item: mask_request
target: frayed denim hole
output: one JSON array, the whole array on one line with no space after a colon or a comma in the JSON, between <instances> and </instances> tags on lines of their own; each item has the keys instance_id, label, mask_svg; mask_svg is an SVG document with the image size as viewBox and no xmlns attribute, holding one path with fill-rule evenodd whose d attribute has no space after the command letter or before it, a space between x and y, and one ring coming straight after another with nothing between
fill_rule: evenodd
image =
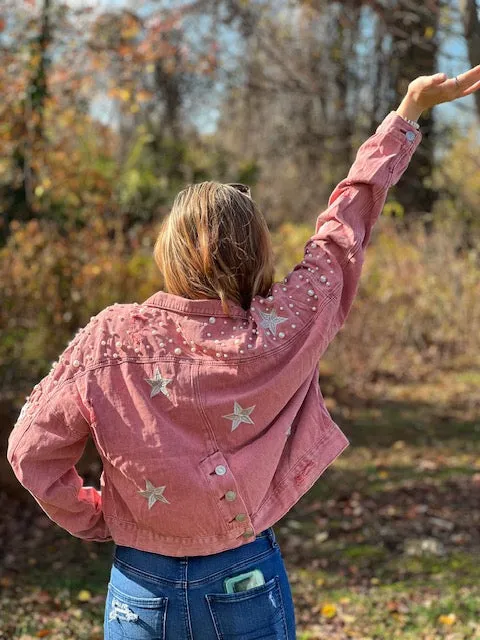
<instances>
[{"instance_id":1,"label":"frayed denim hole","mask_svg":"<svg viewBox=\"0 0 480 640\"><path fill-rule=\"evenodd\" d=\"M126 603L123 603L119 601L113 596L109 616L109 620L115 620L115 619L127 621L138 621L138 615L131 610Z\"/></svg>"}]
</instances>

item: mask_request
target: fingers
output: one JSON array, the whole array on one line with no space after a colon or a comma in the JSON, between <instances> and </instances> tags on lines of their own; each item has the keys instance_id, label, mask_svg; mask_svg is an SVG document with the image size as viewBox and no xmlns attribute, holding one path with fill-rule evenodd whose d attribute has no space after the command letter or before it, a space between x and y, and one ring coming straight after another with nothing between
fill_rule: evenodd
<instances>
[{"instance_id":1,"label":"fingers","mask_svg":"<svg viewBox=\"0 0 480 640\"><path fill-rule=\"evenodd\" d=\"M443 82L439 83L436 85L440 84L439 89L443 90L447 93L457 93L460 91L462 91L458 85L454 77L453 79L448 79Z\"/></svg>"},{"instance_id":2,"label":"fingers","mask_svg":"<svg viewBox=\"0 0 480 640\"><path fill-rule=\"evenodd\" d=\"M480 80L479 80L467 89L463 91L461 97L463 97L469 95L480 89Z\"/></svg>"},{"instance_id":3,"label":"fingers","mask_svg":"<svg viewBox=\"0 0 480 640\"><path fill-rule=\"evenodd\" d=\"M468 71L458 75L457 77L460 85L462 89L467 88L474 82L478 81L480 78L480 65L477 65Z\"/></svg>"},{"instance_id":4,"label":"fingers","mask_svg":"<svg viewBox=\"0 0 480 640\"><path fill-rule=\"evenodd\" d=\"M434 84L439 84L443 82L447 79L447 75L444 73L439 73L432 76L431 77L431 83Z\"/></svg>"},{"instance_id":5,"label":"fingers","mask_svg":"<svg viewBox=\"0 0 480 640\"><path fill-rule=\"evenodd\" d=\"M419 103L428 108L434 105L455 100L469 95L480 89L480 64L466 72L459 75L455 78L448 78L445 73L438 73L431 76L421 76L417 78L409 85L409 89L417 95Z\"/></svg>"}]
</instances>

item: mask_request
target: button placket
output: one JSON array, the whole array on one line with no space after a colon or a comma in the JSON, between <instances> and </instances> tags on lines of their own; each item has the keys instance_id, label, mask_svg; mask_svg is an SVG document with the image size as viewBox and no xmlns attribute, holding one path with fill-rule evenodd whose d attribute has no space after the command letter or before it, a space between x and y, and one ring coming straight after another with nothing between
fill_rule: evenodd
<instances>
[{"instance_id":1,"label":"button placket","mask_svg":"<svg viewBox=\"0 0 480 640\"><path fill-rule=\"evenodd\" d=\"M200 465L207 477L220 511L229 527L239 531L239 536L243 536L246 540L254 534L247 507L238 490L238 486L225 458L221 452L216 452L202 461Z\"/></svg>"}]
</instances>

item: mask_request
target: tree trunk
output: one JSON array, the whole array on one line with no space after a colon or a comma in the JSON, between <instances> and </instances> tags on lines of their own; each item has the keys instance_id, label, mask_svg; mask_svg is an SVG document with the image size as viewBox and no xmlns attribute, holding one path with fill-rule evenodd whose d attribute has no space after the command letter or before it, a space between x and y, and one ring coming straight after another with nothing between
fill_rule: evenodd
<instances>
[{"instance_id":1,"label":"tree trunk","mask_svg":"<svg viewBox=\"0 0 480 640\"><path fill-rule=\"evenodd\" d=\"M468 53L470 65L473 67L480 64L480 21L479 21L477 4L476 0L460 0L460 7ZM480 119L480 92L476 91L473 95L478 118Z\"/></svg>"},{"instance_id":2,"label":"tree trunk","mask_svg":"<svg viewBox=\"0 0 480 640\"><path fill-rule=\"evenodd\" d=\"M436 71L438 48L438 30L440 14L440 0L432 0L427 3L416 3L411 0L398 0L395 4L393 10L385 15L389 32L392 37L392 48L390 61L391 109L395 109L405 94L409 83L420 75L433 75ZM422 215L431 213L437 194L428 184L432 175L434 163L434 115L431 109L422 114L420 123L422 128L423 140L421 146L414 155L403 177L401 187L392 189L395 198L409 215ZM427 216L425 222L427 231L431 230L431 221Z\"/></svg>"}]
</instances>

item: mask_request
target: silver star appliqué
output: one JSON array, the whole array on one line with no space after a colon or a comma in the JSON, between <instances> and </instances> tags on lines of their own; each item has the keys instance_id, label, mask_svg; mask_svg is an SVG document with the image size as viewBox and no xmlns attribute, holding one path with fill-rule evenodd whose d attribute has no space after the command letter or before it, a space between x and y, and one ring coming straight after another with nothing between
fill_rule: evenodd
<instances>
[{"instance_id":1,"label":"silver star appliqu\u00e9","mask_svg":"<svg viewBox=\"0 0 480 640\"><path fill-rule=\"evenodd\" d=\"M244 409L240 406L238 402L234 401L234 413L222 416L223 417L232 420L232 427L231 431L233 431L243 422L251 424L254 424L253 420L250 417L250 413L252 412L256 405Z\"/></svg>"},{"instance_id":2,"label":"silver star appliqu\u00e9","mask_svg":"<svg viewBox=\"0 0 480 640\"><path fill-rule=\"evenodd\" d=\"M260 310L260 314L262 318L261 323L260 321L260 326L269 330L276 336L277 325L287 320L289 318L285 317L277 316L275 308L271 312L267 313Z\"/></svg>"},{"instance_id":3,"label":"silver star appliqu\u00e9","mask_svg":"<svg viewBox=\"0 0 480 640\"><path fill-rule=\"evenodd\" d=\"M150 509L156 501L160 501L165 503L170 504L169 502L163 495L166 486L155 487L147 478L146 483L146 490L142 490L138 491L141 495L148 499L148 508Z\"/></svg>"},{"instance_id":4,"label":"silver star appliqu\u00e9","mask_svg":"<svg viewBox=\"0 0 480 640\"><path fill-rule=\"evenodd\" d=\"M162 377L157 367L155 370L154 377L150 379L145 377L145 379L152 387L150 396L151 398L161 392L166 396L169 397L169 393L166 387L173 379L167 379Z\"/></svg>"}]
</instances>

